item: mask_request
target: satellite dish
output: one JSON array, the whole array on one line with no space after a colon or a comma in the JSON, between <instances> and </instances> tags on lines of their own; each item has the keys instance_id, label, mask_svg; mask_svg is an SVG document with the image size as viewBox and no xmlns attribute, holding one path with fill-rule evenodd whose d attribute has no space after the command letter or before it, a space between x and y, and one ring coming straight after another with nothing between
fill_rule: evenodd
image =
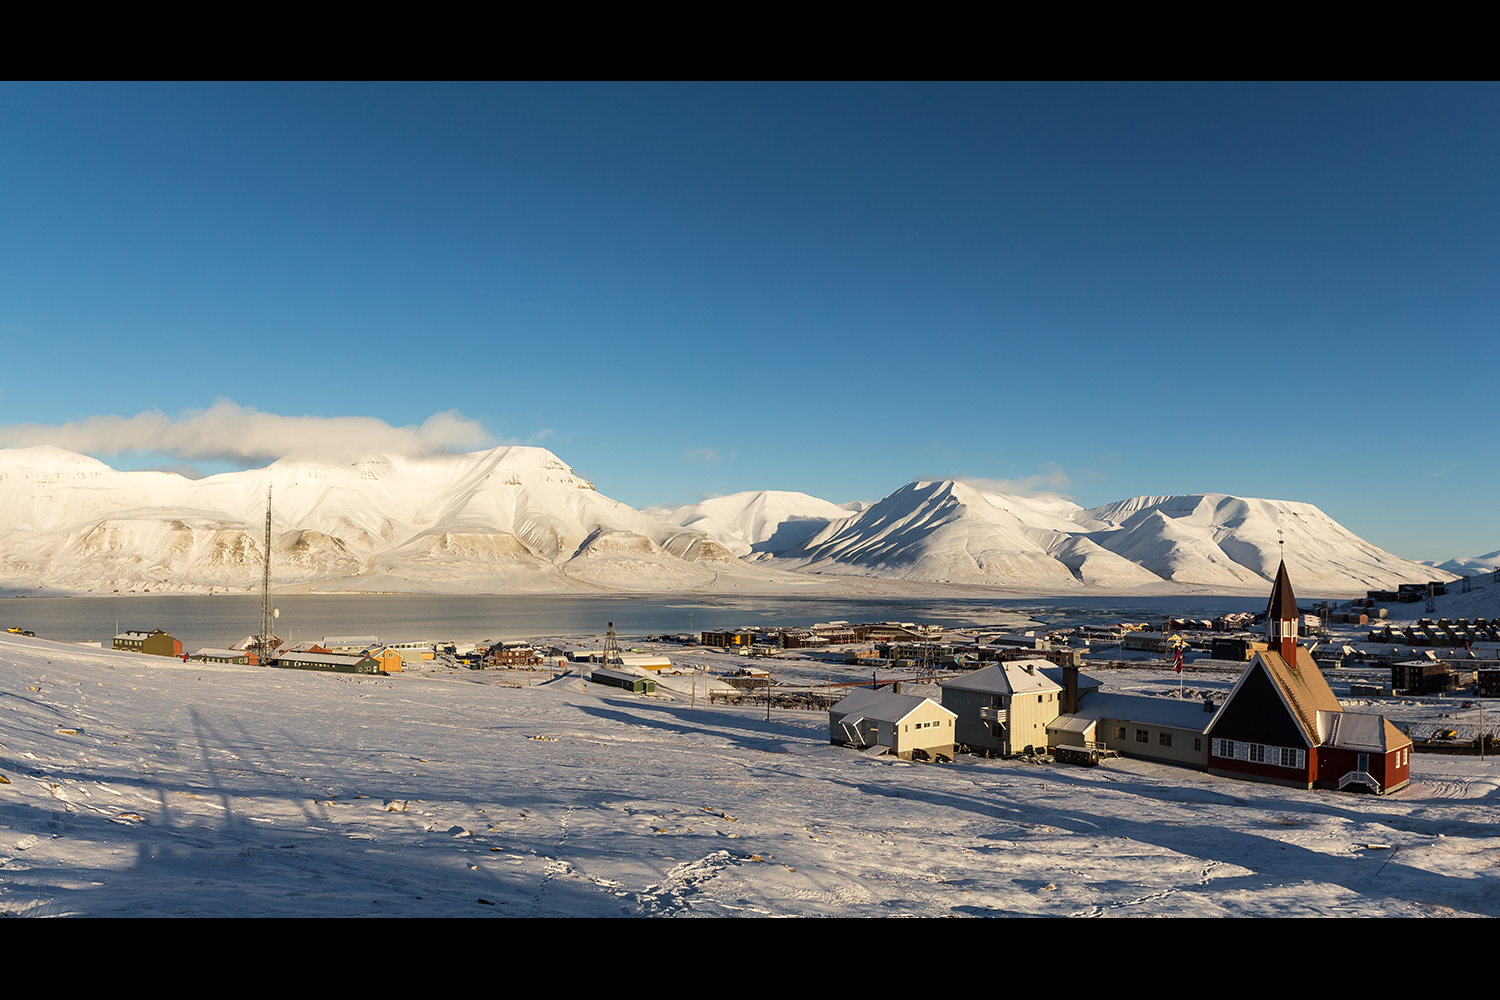
<instances>
[{"instance_id":1,"label":"satellite dish","mask_svg":"<svg viewBox=\"0 0 1500 1000\"><path fill-rule=\"evenodd\" d=\"M273 614L273 618L279 619L279 609L273 609L272 616Z\"/></svg>"}]
</instances>

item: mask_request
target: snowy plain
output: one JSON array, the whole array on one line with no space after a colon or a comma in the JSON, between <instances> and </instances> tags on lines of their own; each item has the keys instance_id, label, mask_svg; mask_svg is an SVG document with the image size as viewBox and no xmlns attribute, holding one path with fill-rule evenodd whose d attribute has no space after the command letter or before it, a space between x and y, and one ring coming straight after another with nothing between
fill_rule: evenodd
<instances>
[{"instance_id":1,"label":"snowy plain","mask_svg":"<svg viewBox=\"0 0 1500 1000\"><path fill-rule=\"evenodd\" d=\"M0 640L0 819L0 913L19 915L799 916L956 915L1492 915L1500 911L1494 813L1500 765L1414 754L1412 786L1388 797L1276 788L1127 759L1092 769L967 757L934 766L872 757L827 744L826 713L695 706L684 695L630 696L568 676L525 688L504 686L505 672L421 671L381 678L198 664L5 635ZM1141 671L1105 678L1133 691L1155 683Z\"/></svg>"}]
</instances>

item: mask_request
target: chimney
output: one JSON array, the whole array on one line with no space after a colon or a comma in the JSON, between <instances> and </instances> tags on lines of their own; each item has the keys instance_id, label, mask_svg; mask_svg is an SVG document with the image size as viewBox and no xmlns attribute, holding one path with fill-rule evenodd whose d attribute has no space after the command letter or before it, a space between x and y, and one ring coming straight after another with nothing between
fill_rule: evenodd
<instances>
[{"instance_id":1,"label":"chimney","mask_svg":"<svg viewBox=\"0 0 1500 1000\"><path fill-rule=\"evenodd\" d=\"M1062 710L1063 714L1071 714L1077 712L1078 694L1078 671L1076 666L1068 665L1063 668L1064 689Z\"/></svg>"}]
</instances>

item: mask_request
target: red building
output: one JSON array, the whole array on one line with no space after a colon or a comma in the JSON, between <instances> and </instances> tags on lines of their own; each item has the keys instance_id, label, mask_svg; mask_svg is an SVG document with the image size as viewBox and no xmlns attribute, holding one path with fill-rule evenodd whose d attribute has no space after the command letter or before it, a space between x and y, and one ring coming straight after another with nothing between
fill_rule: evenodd
<instances>
[{"instance_id":1,"label":"red building","mask_svg":"<svg viewBox=\"0 0 1500 1000\"><path fill-rule=\"evenodd\" d=\"M1357 784L1381 795L1405 786L1410 780L1410 741L1382 716L1345 713L1309 653L1297 644L1298 608L1283 561L1278 571L1267 612L1269 650L1257 652L1206 730L1209 743L1208 771L1214 774L1305 788L1344 788Z\"/></svg>"}]
</instances>

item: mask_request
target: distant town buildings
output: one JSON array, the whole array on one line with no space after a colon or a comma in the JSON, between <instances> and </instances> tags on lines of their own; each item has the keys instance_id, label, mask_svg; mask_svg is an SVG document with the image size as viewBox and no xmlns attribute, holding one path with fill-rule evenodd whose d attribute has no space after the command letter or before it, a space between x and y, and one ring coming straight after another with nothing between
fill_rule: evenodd
<instances>
[{"instance_id":1,"label":"distant town buildings","mask_svg":"<svg viewBox=\"0 0 1500 1000\"><path fill-rule=\"evenodd\" d=\"M1298 644L1299 625L1303 622L1284 563L1279 567L1265 617L1267 641L1216 640L1213 658L1222 662L1249 661L1223 704L1099 692L1099 685L1071 665L1056 667L1039 658L1006 660L942 682L942 705L954 712L956 747L973 752L1008 755L1062 750L1087 754L1113 753L1201 769L1222 776L1308 788L1363 788L1383 795L1408 784L1411 741L1383 716L1345 712L1309 652ZM1431 663L1404 667L1408 681L1447 675Z\"/></svg>"}]
</instances>

